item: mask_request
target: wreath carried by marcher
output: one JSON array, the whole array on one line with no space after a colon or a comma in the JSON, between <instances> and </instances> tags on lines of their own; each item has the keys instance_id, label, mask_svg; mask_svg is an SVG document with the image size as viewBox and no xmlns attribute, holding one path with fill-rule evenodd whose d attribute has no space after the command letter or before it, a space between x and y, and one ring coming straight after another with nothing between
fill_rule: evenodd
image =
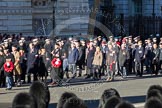
<instances>
[{"instance_id":1,"label":"wreath carried by marcher","mask_svg":"<svg viewBox=\"0 0 162 108\"><path fill-rule=\"evenodd\" d=\"M12 72L14 68L14 66L13 62L9 61L11 62L5 62L4 67L4 71L7 72Z\"/></svg>"},{"instance_id":2,"label":"wreath carried by marcher","mask_svg":"<svg viewBox=\"0 0 162 108\"><path fill-rule=\"evenodd\" d=\"M51 60L51 65L55 68L59 68L60 67L62 63L60 59L58 58L53 58L52 62Z\"/></svg>"}]
</instances>

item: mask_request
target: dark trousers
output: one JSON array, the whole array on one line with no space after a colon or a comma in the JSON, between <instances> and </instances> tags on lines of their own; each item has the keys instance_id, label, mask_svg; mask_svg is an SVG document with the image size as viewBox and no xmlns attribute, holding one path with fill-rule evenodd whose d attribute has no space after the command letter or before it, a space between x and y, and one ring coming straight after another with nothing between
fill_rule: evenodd
<instances>
[{"instance_id":1,"label":"dark trousers","mask_svg":"<svg viewBox=\"0 0 162 108\"><path fill-rule=\"evenodd\" d=\"M99 78L101 77L100 66L96 65L95 65L93 67L93 78L101 79Z\"/></svg>"},{"instance_id":2,"label":"dark trousers","mask_svg":"<svg viewBox=\"0 0 162 108\"><path fill-rule=\"evenodd\" d=\"M135 69L137 77L138 75L141 76L143 75L143 62L135 62Z\"/></svg>"},{"instance_id":3,"label":"dark trousers","mask_svg":"<svg viewBox=\"0 0 162 108\"><path fill-rule=\"evenodd\" d=\"M102 77L103 76L104 76L107 69L106 70L106 66L107 65L103 64L100 69Z\"/></svg>"},{"instance_id":4,"label":"dark trousers","mask_svg":"<svg viewBox=\"0 0 162 108\"><path fill-rule=\"evenodd\" d=\"M158 73L159 68L158 63L157 61L153 61L153 62L151 66L152 70L152 74L153 74L157 75Z\"/></svg>"},{"instance_id":5,"label":"dark trousers","mask_svg":"<svg viewBox=\"0 0 162 108\"><path fill-rule=\"evenodd\" d=\"M162 60L159 60L158 66L158 70L161 70L162 68L161 69L162 64Z\"/></svg>"},{"instance_id":6,"label":"dark trousers","mask_svg":"<svg viewBox=\"0 0 162 108\"><path fill-rule=\"evenodd\" d=\"M134 61L130 62L132 63L132 73L135 74L136 74L135 63Z\"/></svg>"},{"instance_id":7,"label":"dark trousers","mask_svg":"<svg viewBox=\"0 0 162 108\"><path fill-rule=\"evenodd\" d=\"M92 76L93 72L93 67L89 68L88 66L87 69L87 75Z\"/></svg>"},{"instance_id":8,"label":"dark trousers","mask_svg":"<svg viewBox=\"0 0 162 108\"><path fill-rule=\"evenodd\" d=\"M52 68L51 75L52 82L59 83L61 82L62 78L61 79L62 74L61 71L62 73L61 68Z\"/></svg>"},{"instance_id":9,"label":"dark trousers","mask_svg":"<svg viewBox=\"0 0 162 108\"><path fill-rule=\"evenodd\" d=\"M129 73L127 74L132 74L133 73L132 70L132 61L134 60L130 59L128 61L128 65L126 66L127 70Z\"/></svg>"},{"instance_id":10,"label":"dark trousers","mask_svg":"<svg viewBox=\"0 0 162 108\"><path fill-rule=\"evenodd\" d=\"M21 81L21 75L15 75L15 83L20 83Z\"/></svg>"},{"instance_id":11,"label":"dark trousers","mask_svg":"<svg viewBox=\"0 0 162 108\"><path fill-rule=\"evenodd\" d=\"M157 75L158 73L158 64L152 64L152 73Z\"/></svg>"},{"instance_id":12,"label":"dark trousers","mask_svg":"<svg viewBox=\"0 0 162 108\"><path fill-rule=\"evenodd\" d=\"M125 66L120 66L120 70L122 74L122 77L126 77L127 75L127 70Z\"/></svg>"},{"instance_id":13,"label":"dark trousers","mask_svg":"<svg viewBox=\"0 0 162 108\"><path fill-rule=\"evenodd\" d=\"M27 76L28 80L27 78L29 84L30 82L31 84L31 73L28 73ZM33 75L33 81L37 81L38 80L37 75L35 72Z\"/></svg>"},{"instance_id":14,"label":"dark trousers","mask_svg":"<svg viewBox=\"0 0 162 108\"><path fill-rule=\"evenodd\" d=\"M5 87L6 83L6 78L3 71L1 72L0 73L0 87Z\"/></svg>"},{"instance_id":15,"label":"dark trousers","mask_svg":"<svg viewBox=\"0 0 162 108\"><path fill-rule=\"evenodd\" d=\"M83 75L82 74L83 64L79 64L77 65L79 68L79 76Z\"/></svg>"},{"instance_id":16,"label":"dark trousers","mask_svg":"<svg viewBox=\"0 0 162 108\"><path fill-rule=\"evenodd\" d=\"M21 77L21 81L22 79L25 83L26 79L25 77L26 73L26 67L25 67L21 65L22 72Z\"/></svg>"}]
</instances>

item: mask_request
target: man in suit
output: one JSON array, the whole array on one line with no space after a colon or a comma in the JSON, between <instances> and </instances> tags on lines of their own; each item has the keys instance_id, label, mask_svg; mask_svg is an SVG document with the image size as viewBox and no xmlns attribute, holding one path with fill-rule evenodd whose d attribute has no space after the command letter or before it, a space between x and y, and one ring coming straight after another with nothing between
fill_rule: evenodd
<instances>
[{"instance_id":1,"label":"man in suit","mask_svg":"<svg viewBox=\"0 0 162 108\"><path fill-rule=\"evenodd\" d=\"M37 80L37 76L35 75L37 75L36 71L35 71L37 67L37 65L38 61L37 63L38 58L37 60L38 56L37 51L35 49L33 44L31 42L29 45L29 48L27 56L27 68L28 82L29 84L31 81L31 73L35 74L34 75L34 81Z\"/></svg>"},{"instance_id":2,"label":"man in suit","mask_svg":"<svg viewBox=\"0 0 162 108\"><path fill-rule=\"evenodd\" d=\"M142 41L140 41L142 40L138 41L138 46L135 50L135 60L134 58L135 65L136 75L142 77L143 73L143 60L145 56L144 55L144 49L142 45Z\"/></svg>"},{"instance_id":3,"label":"man in suit","mask_svg":"<svg viewBox=\"0 0 162 108\"><path fill-rule=\"evenodd\" d=\"M152 67L151 65L153 73L153 74L157 75L158 73L158 69L159 55L159 49L157 43L153 43L153 50L151 56L152 54Z\"/></svg>"},{"instance_id":4,"label":"man in suit","mask_svg":"<svg viewBox=\"0 0 162 108\"><path fill-rule=\"evenodd\" d=\"M68 59L69 67L70 71L71 69L73 76L72 74L72 78L75 78L76 76L77 69L76 64L78 60L79 56L79 52L77 48L76 47L75 43L72 43L71 45L71 49L69 51Z\"/></svg>"}]
</instances>

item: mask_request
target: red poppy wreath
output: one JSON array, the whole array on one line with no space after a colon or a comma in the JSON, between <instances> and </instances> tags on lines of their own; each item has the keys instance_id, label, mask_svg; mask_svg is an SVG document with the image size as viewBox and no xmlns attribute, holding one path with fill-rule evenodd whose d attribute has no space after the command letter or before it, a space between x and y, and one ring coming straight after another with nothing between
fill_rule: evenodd
<instances>
[{"instance_id":1,"label":"red poppy wreath","mask_svg":"<svg viewBox=\"0 0 162 108\"><path fill-rule=\"evenodd\" d=\"M4 65L4 71L7 72L12 72L14 68L14 64L10 61L11 62L6 62Z\"/></svg>"},{"instance_id":2,"label":"red poppy wreath","mask_svg":"<svg viewBox=\"0 0 162 108\"><path fill-rule=\"evenodd\" d=\"M55 68L59 68L61 65L62 64L60 59L58 58L54 58L51 62L52 66Z\"/></svg>"}]
</instances>

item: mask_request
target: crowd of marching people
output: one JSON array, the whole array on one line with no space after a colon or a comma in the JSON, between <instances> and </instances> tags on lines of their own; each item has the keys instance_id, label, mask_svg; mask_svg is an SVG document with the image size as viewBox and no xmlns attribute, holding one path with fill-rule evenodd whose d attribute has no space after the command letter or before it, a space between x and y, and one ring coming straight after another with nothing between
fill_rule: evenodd
<instances>
[{"instance_id":1,"label":"crowd of marching people","mask_svg":"<svg viewBox=\"0 0 162 108\"><path fill-rule=\"evenodd\" d=\"M7 90L11 90L13 86L21 86L22 83L31 83L31 77L35 81L39 80L47 82L47 76L51 76L51 81L50 85L57 85L66 77L68 82L72 79L84 76L85 79L90 78L94 80L99 80L102 76L106 76L106 81L110 81L114 80L115 75L121 75L124 79L130 74L134 74L138 77L142 77L144 71L153 75L158 75L161 70L162 58L162 38L159 39L155 38L149 38L145 40L140 40L140 36L132 38L132 36L120 37L109 36L107 40L101 36L99 36L86 40L75 37L70 37L67 39L63 39L59 38L55 40L43 37L35 38L27 38L22 36L22 33L18 38L13 35L4 35L0 34L0 38L1 42L0 47L0 86L3 87L7 85ZM86 72L83 76L83 69ZM30 76L33 75L33 77Z\"/></svg>"},{"instance_id":2,"label":"crowd of marching people","mask_svg":"<svg viewBox=\"0 0 162 108\"><path fill-rule=\"evenodd\" d=\"M41 82L36 81L32 83L29 89L29 92L22 92L17 94L14 98L12 102L12 108L48 108L48 107L52 108L52 105L50 105L50 93L47 85L42 82ZM99 100L99 104L98 104L94 107L99 108L135 108L135 105L134 105L128 101L130 100L125 100L116 89L112 88L106 88L101 95L101 97ZM59 98L58 102L57 103L56 108L90 108L90 106L88 106L88 102L86 102L79 97L78 98L77 94L70 92L64 92ZM162 108L162 87L159 85L151 85L147 91L145 100L142 101L145 102L142 106L139 107L144 108ZM94 102L98 101L96 100L90 100L88 101ZM55 108L54 105L53 108Z\"/></svg>"}]
</instances>

